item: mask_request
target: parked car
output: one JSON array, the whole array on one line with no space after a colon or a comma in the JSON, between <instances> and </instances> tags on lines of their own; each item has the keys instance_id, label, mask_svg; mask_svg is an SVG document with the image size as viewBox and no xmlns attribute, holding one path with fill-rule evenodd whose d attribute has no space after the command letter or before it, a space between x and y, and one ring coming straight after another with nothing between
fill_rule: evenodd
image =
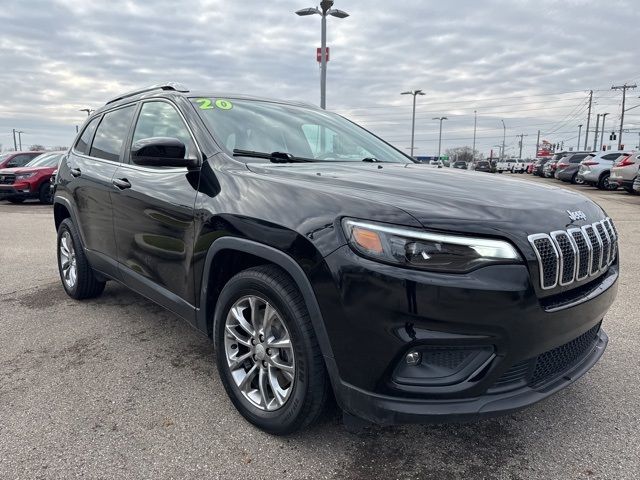
<instances>
[{"instance_id":1,"label":"parked car","mask_svg":"<svg viewBox=\"0 0 640 480\"><path fill-rule=\"evenodd\" d=\"M640 173L639 173L634 182L632 187L634 192L636 193L640 193Z\"/></svg>"},{"instance_id":2,"label":"parked car","mask_svg":"<svg viewBox=\"0 0 640 480\"><path fill-rule=\"evenodd\" d=\"M507 159L502 161L498 161L496 167L496 171L499 173L507 172L512 173L524 173L524 164L521 160L515 159Z\"/></svg>"},{"instance_id":3,"label":"parked car","mask_svg":"<svg viewBox=\"0 0 640 480\"><path fill-rule=\"evenodd\" d=\"M25 165L38 156L46 152L42 151L20 151L16 152L10 152L0 155L0 169L5 168L10 168L21 167Z\"/></svg>"},{"instance_id":4,"label":"parked car","mask_svg":"<svg viewBox=\"0 0 640 480\"><path fill-rule=\"evenodd\" d=\"M614 190L618 188L617 182L610 181L610 175L614 162L621 157L627 156L632 152L628 151L605 151L597 153L592 159L582 162L577 175L588 185L595 186L602 190Z\"/></svg>"},{"instance_id":5,"label":"parked car","mask_svg":"<svg viewBox=\"0 0 640 480\"><path fill-rule=\"evenodd\" d=\"M417 165L409 156L339 115L299 103L189 92L185 87L169 84L121 94L90 115L58 168L53 218L57 232L57 260L62 286L70 297L80 300L100 295L108 279L114 279L183 317L214 342L219 377L233 404L248 421L273 434L288 434L317 420L331 395L346 414L382 424L412 422L464 420L510 412L546 398L584 375L601 357L608 342L601 321L616 297L619 268L615 227L600 206L576 192L490 176L466 175L464 189L460 189L460 172ZM319 144L320 132L330 132L333 141Z\"/></svg>"},{"instance_id":6,"label":"parked car","mask_svg":"<svg viewBox=\"0 0 640 480\"><path fill-rule=\"evenodd\" d=\"M475 163L472 167L472 169L476 171L483 172L492 173L492 169L491 165L489 161L480 160L475 162Z\"/></svg>"},{"instance_id":7,"label":"parked car","mask_svg":"<svg viewBox=\"0 0 640 480\"><path fill-rule=\"evenodd\" d=\"M0 169L0 199L5 199L12 203L20 203L29 198L38 198L40 202L48 204L52 203L52 198L50 188L50 178L64 152L48 152L36 157L23 167Z\"/></svg>"},{"instance_id":8,"label":"parked car","mask_svg":"<svg viewBox=\"0 0 640 480\"><path fill-rule=\"evenodd\" d=\"M460 169L468 169L468 165L466 161L455 161L452 165L453 168Z\"/></svg>"},{"instance_id":9,"label":"parked car","mask_svg":"<svg viewBox=\"0 0 640 480\"><path fill-rule=\"evenodd\" d=\"M558 160L554 160L552 159L544 165L543 170L543 177L548 178L553 178L555 174L555 171L557 167Z\"/></svg>"},{"instance_id":10,"label":"parked car","mask_svg":"<svg viewBox=\"0 0 640 480\"><path fill-rule=\"evenodd\" d=\"M583 179L578 177L578 172L580 164L583 160L588 160L596 156L594 153L577 153L565 157L557 163L554 176L555 178L565 182L570 182L576 184L583 184Z\"/></svg>"},{"instance_id":11,"label":"parked car","mask_svg":"<svg viewBox=\"0 0 640 480\"><path fill-rule=\"evenodd\" d=\"M611 170L610 179L611 182L615 182L629 193L636 193L633 189L633 184L639 173L640 159L640 154L635 152L629 155L621 157L615 162Z\"/></svg>"},{"instance_id":12,"label":"parked car","mask_svg":"<svg viewBox=\"0 0 640 480\"><path fill-rule=\"evenodd\" d=\"M551 160L551 157L542 157L544 158L540 158L535 161L531 168L532 170L531 174L538 176L544 176L544 172L543 171L545 164Z\"/></svg>"}]
</instances>

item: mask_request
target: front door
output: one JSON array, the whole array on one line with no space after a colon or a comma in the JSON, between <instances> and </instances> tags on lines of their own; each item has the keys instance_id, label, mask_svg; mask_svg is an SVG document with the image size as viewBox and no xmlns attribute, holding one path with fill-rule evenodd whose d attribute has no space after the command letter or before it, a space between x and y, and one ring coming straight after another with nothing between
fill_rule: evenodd
<instances>
[{"instance_id":1,"label":"front door","mask_svg":"<svg viewBox=\"0 0 640 480\"><path fill-rule=\"evenodd\" d=\"M194 287L191 268L194 243L194 205L197 192L199 172L188 172L187 168L163 167L151 167L135 165L130 159L118 168L114 177L114 184L120 184L119 189L113 196L114 228L122 277L129 286L178 313L188 318L195 303ZM168 137L180 139L186 146L187 156L198 157L195 141L174 104L158 99L142 102L130 144L139 140L154 137Z\"/></svg>"}]
</instances>

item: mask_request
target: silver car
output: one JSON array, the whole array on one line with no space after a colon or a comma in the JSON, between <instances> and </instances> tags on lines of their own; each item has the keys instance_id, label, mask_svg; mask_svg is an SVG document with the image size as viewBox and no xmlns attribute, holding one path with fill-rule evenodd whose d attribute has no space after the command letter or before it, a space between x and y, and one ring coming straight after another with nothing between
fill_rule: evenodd
<instances>
[{"instance_id":1,"label":"silver car","mask_svg":"<svg viewBox=\"0 0 640 480\"><path fill-rule=\"evenodd\" d=\"M604 152L600 152L592 158L586 159L582 162L577 176L584 181L584 183L591 185L603 190L614 190L618 188L618 183L610 180L611 170L615 161L622 156L628 156L631 152L626 151L608 151Z\"/></svg>"},{"instance_id":2,"label":"silver car","mask_svg":"<svg viewBox=\"0 0 640 480\"><path fill-rule=\"evenodd\" d=\"M610 181L615 182L621 187L629 193L634 193L633 186L634 181L638 175L640 162L640 154L636 153L631 154L631 155L623 157L616 161L611 171Z\"/></svg>"}]
</instances>

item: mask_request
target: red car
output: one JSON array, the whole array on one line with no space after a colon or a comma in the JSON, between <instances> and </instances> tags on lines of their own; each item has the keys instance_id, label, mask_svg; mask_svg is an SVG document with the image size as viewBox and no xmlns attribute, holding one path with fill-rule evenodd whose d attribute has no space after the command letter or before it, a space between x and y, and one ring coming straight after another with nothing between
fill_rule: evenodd
<instances>
[{"instance_id":1,"label":"red car","mask_svg":"<svg viewBox=\"0 0 640 480\"><path fill-rule=\"evenodd\" d=\"M23 151L21 152L10 152L0 155L0 169L6 168L10 168L21 167L25 165L31 161L38 156L39 156L47 152L41 151Z\"/></svg>"},{"instance_id":2,"label":"red car","mask_svg":"<svg viewBox=\"0 0 640 480\"><path fill-rule=\"evenodd\" d=\"M50 190L50 177L56 169L59 160L65 152L47 152L38 156L25 165L20 167L0 169L0 199L5 199L13 203L21 203L28 198L37 198L43 203L52 204L52 196Z\"/></svg>"}]
</instances>

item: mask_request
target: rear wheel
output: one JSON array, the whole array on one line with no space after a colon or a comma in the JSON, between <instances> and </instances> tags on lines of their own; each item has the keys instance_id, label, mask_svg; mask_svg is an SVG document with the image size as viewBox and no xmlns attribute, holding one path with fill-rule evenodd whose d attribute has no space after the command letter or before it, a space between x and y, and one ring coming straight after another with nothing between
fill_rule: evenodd
<instances>
[{"instance_id":1,"label":"rear wheel","mask_svg":"<svg viewBox=\"0 0 640 480\"><path fill-rule=\"evenodd\" d=\"M329 383L323 360L303 298L292 280L281 270L274 266L260 266L240 272L225 285L218 300L214 321L215 348L217 353L217 365L223 385L235 407L249 422L270 433L280 435L288 434L305 427L316 420L322 412L328 396Z\"/></svg>"},{"instance_id":2,"label":"rear wheel","mask_svg":"<svg viewBox=\"0 0 640 480\"><path fill-rule=\"evenodd\" d=\"M617 189L619 185L615 182L611 182L610 179L610 173L604 173L600 178L599 183L598 181L597 188L598 188L602 190L608 190L612 191Z\"/></svg>"},{"instance_id":3,"label":"rear wheel","mask_svg":"<svg viewBox=\"0 0 640 480\"><path fill-rule=\"evenodd\" d=\"M105 282L98 280L90 266L80 242L79 236L75 226L71 220L68 218L62 221L58 230L58 264L61 280L66 293L73 298L79 300L99 296L103 291L105 287Z\"/></svg>"},{"instance_id":4,"label":"rear wheel","mask_svg":"<svg viewBox=\"0 0 640 480\"><path fill-rule=\"evenodd\" d=\"M582 177L578 176L578 175L577 171L572 177L571 179L571 183L581 185L585 183Z\"/></svg>"},{"instance_id":5,"label":"rear wheel","mask_svg":"<svg viewBox=\"0 0 640 480\"><path fill-rule=\"evenodd\" d=\"M42 184L39 190L39 199L41 203L46 204L52 204L53 198L51 192L51 188L49 182Z\"/></svg>"}]
</instances>

